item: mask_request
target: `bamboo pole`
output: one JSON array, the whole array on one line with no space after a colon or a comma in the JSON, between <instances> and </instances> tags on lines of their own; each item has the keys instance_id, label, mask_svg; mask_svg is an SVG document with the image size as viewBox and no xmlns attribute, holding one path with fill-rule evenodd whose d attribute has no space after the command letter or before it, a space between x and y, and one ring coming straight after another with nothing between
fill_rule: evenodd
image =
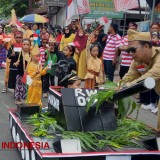
<instances>
[{"instance_id":1,"label":"bamboo pole","mask_svg":"<svg viewBox=\"0 0 160 160\"><path fill-rule=\"evenodd\" d=\"M153 23L154 15L155 2L155 0L153 0L152 7L151 15L151 19L150 24L152 24Z\"/></svg>"},{"instance_id":2,"label":"bamboo pole","mask_svg":"<svg viewBox=\"0 0 160 160\"><path fill-rule=\"evenodd\" d=\"M123 33L123 37L125 33L126 21L126 12L125 10L124 17L125 15L124 20L124 24Z\"/></svg>"}]
</instances>

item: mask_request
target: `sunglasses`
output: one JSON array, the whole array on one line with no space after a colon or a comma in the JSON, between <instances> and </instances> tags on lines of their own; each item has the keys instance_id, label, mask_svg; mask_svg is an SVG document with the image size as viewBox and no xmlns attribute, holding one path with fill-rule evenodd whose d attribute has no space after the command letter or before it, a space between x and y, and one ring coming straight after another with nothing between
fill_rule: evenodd
<instances>
[{"instance_id":1,"label":"sunglasses","mask_svg":"<svg viewBox=\"0 0 160 160\"><path fill-rule=\"evenodd\" d=\"M24 37L14 37L17 39L22 39Z\"/></svg>"},{"instance_id":2,"label":"sunglasses","mask_svg":"<svg viewBox=\"0 0 160 160\"><path fill-rule=\"evenodd\" d=\"M11 28L18 28L15 26L11 26Z\"/></svg>"},{"instance_id":3,"label":"sunglasses","mask_svg":"<svg viewBox=\"0 0 160 160\"><path fill-rule=\"evenodd\" d=\"M47 42L42 42L42 44L47 44Z\"/></svg>"},{"instance_id":4,"label":"sunglasses","mask_svg":"<svg viewBox=\"0 0 160 160\"><path fill-rule=\"evenodd\" d=\"M68 30L70 29L65 29L65 31Z\"/></svg>"},{"instance_id":5,"label":"sunglasses","mask_svg":"<svg viewBox=\"0 0 160 160\"><path fill-rule=\"evenodd\" d=\"M136 47L130 47L125 51L128 53L132 52L130 53L136 53L137 48L139 48L143 45L140 45Z\"/></svg>"}]
</instances>

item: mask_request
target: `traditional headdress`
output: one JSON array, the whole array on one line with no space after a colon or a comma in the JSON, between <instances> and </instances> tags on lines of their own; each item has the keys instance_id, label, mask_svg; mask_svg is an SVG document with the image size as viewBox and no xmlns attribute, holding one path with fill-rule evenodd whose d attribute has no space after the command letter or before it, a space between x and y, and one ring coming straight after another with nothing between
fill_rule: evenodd
<instances>
[{"instance_id":1,"label":"traditional headdress","mask_svg":"<svg viewBox=\"0 0 160 160\"><path fill-rule=\"evenodd\" d=\"M150 41L151 39L151 37L150 32L138 32L134 30L130 29L129 29L127 33L128 35L128 40L131 41Z\"/></svg>"},{"instance_id":2,"label":"traditional headdress","mask_svg":"<svg viewBox=\"0 0 160 160\"><path fill-rule=\"evenodd\" d=\"M36 44L31 51L31 56L35 56L40 54L40 52L37 42Z\"/></svg>"}]
</instances>

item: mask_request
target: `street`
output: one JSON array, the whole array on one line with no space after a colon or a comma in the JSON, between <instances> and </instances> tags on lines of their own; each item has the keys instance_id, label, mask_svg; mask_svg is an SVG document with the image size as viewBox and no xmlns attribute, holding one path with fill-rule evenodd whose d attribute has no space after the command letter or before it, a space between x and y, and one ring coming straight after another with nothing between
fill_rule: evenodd
<instances>
[{"instance_id":1,"label":"street","mask_svg":"<svg viewBox=\"0 0 160 160\"><path fill-rule=\"evenodd\" d=\"M10 91L6 93L5 94L0 92L0 134L1 132L0 139L0 143L3 142L11 142L12 140L10 133L9 126L9 119L8 108L14 108L16 107L14 103L13 94L13 93L14 92ZM152 127L156 128L156 115L155 115L148 111L140 110L139 116L138 119L143 122ZM21 159L16 150L5 150L5 151L1 149L0 152L0 160L19 160ZM3 69L2 69L0 69L0 91L3 87L4 71ZM47 103L47 99L43 100L44 105L45 107ZM135 117L136 113L135 113L131 116L134 117ZM117 74L116 76L118 77Z\"/></svg>"}]
</instances>

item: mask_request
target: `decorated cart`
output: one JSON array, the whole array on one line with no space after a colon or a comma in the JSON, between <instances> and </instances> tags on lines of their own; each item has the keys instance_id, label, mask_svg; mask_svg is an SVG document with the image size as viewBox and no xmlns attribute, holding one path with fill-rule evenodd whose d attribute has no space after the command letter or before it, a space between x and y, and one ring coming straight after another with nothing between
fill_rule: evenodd
<instances>
[{"instance_id":1,"label":"decorated cart","mask_svg":"<svg viewBox=\"0 0 160 160\"><path fill-rule=\"evenodd\" d=\"M154 80L151 78L147 78L147 79L133 86L114 92L103 90L73 89L50 87L48 98L48 112L42 113L39 112L39 107L35 104L22 104L17 106L17 109L9 109L9 118L11 134L14 142L22 145L22 146L17 149L22 159L26 160L69 159L110 160L137 160L151 158L160 159L160 141L158 133L156 130L150 128L139 122L125 117L124 112L131 112L136 108L135 103L131 100L127 101L123 101L124 98L140 92L154 88L155 84ZM128 108L126 109L121 103L128 103ZM123 107L116 109L115 104L118 106L122 105ZM116 119L118 115L120 118ZM23 145L28 143L30 145Z\"/></svg>"}]
</instances>

